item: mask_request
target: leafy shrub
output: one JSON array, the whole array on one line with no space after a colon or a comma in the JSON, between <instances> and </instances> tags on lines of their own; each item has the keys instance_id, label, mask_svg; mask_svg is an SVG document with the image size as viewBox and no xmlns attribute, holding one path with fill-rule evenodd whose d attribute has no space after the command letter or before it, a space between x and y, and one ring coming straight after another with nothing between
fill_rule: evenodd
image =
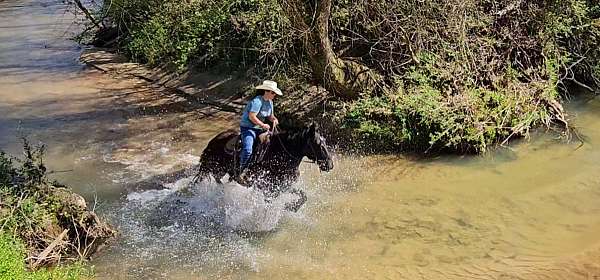
<instances>
[{"instance_id":1,"label":"leafy shrub","mask_svg":"<svg viewBox=\"0 0 600 280\"><path fill-rule=\"evenodd\" d=\"M156 6L150 7L143 5L127 5L109 9L109 14L113 17L132 11L144 20L129 24L120 21L115 21L121 29L126 28L129 35L124 42L126 50L135 58L154 65L167 63L182 69L190 64L211 65L215 63L222 63L236 69L241 66L243 68L259 64L267 68L275 68L277 63L281 63L287 51L282 38L286 33L285 24L280 15L281 10L275 0L232 0L222 1L205 0L187 2L171 1L155 2ZM137 9L146 9L159 12L142 13Z\"/></svg>"},{"instance_id":2,"label":"leafy shrub","mask_svg":"<svg viewBox=\"0 0 600 280\"><path fill-rule=\"evenodd\" d=\"M381 96L364 96L352 104L344 119L345 126L354 128L359 139L363 139L365 144L386 142L387 148L419 151L444 150L464 152L484 152L496 142L506 140L513 136L526 133L529 128L537 125L550 123L551 114L543 104L550 103L556 96L555 85L549 82L525 83L519 82L512 72L506 74L496 90L472 87L460 93L444 92L440 90L448 82L432 63L419 68L415 67L404 77L399 77L394 91Z\"/></svg>"},{"instance_id":3,"label":"leafy shrub","mask_svg":"<svg viewBox=\"0 0 600 280\"><path fill-rule=\"evenodd\" d=\"M464 152L483 152L496 143L527 134L532 127L554 123L567 124L558 102L561 98L558 93L565 92L574 84L596 91L600 86L600 5L596 0L537 0L533 1L461 0L386 1L380 0L338 1L332 3L329 38L335 55L344 60L357 63L382 78L375 88L362 88L360 98L350 101L350 109L342 112L345 126L353 129L361 139L377 139L382 149L395 148L423 150L442 149ZM266 77L283 77L297 82L327 84L326 80L304 73L308 62L301 35L290 24L285 7L290 2L275 0L196 0L183 2L170 0L134 1L117 0L105 8L112 22L127 34L121 41L123 47L135 58L151 64L169 63L181 69L189 65L204 66L226 65L227 69L256 70L250 73ZM306 11L295 11L306 19Z\"/></svg>"},{"instance_id":4,"label":"leafy shrub","mask_svg":"<svg viewBox=\"0 0 600 280\"><path fill-rule=\"evenodd\" d=\"M484 152L493 144L527 134L530 128L541 125L549 126L555 121L563 125L564 117L557 103L560 90L566 91L572 82L581 85L588 84L590 89L600 86L598 73L600 28L593 23L597 21L597 2L576 0L562 1L524 1L521 7L505 11L498 1L468 1L459 3L431 0L411 3L395 1L341 1L347 12L335 20L341 21L334 26L337 37L344 37L363 46L350 49L352 56L360 56L367 65L388 75L387 90L377 94L365 94L345 113L344 124L355 129L357 136L368 139L385 139L396 148L424 151L439 149L463 152ZM344 48L345 41L337 41L338 48ZM399 17L409 13L412 17ZM381 13L384 17L372 17Z\"/></svg>"},{"instance_id":5,"label":"leafy shrub","mask_svg":"<svg viewBox=\"0 0 600 280\"><path fill-rule=\"evenodd\" d=\"M92 274L91 270L85 268L85 267L82 263L78 263L67 266L63 266L51 269L43 269L33 272L27 271L25 264L25 247L19 240L12 236L4 233L0 235L0 280L28 279L29 280L72 280L86 278L90 278Z\"/></svg>"},{"instance_id":6,"label":"leafy shrub","mask_svg":"<svg viewBox=\"0 0 600 280\"><path fill-rule=\"evenodd\" d=\"M114 235L114 231L98 219L94 214L87 210L82 198L57 184L48 182L43 161L44 146L31 146L27 140L23 138L24 159L13 158L0 151L0 279L74 279L80 275L87 273L82 264L48 271L44 270L31 274L25 272L24 266L26 253L29 266L34 268L40 265L54 264L61 261L80 260L90 255L105 240ZM51 248L47 258L40 259L32 257L38 257L58 236L62 236L63 241Z\"/></svg>"},{"instance_id":7,"label":"leafy shrub","mask_svg":"<svg viewBox=\"0 0 600 280\"><path fill-rule=\"evenodd\" d=\"M12 183L11 181L15 174L14 175L13 164L12 159L4 153L5 152L0 151L0 186L7 186L11 184Z\"/></svg>"}]
</instances>

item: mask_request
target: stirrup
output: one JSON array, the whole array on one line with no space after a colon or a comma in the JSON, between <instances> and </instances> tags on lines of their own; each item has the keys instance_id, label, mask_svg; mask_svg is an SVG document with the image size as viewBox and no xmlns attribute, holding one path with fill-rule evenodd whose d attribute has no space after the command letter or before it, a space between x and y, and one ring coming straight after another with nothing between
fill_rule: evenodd
<instances>
[{"instance_id":1,"label":"stirrup","mask_svg":"<svg viewBox=\"0 0 600 280\"><path fill-rule=\"evenodd\" d=\"M245 170L241 170L235 177L234 180L238 183L242 185L248 184L247 183L247 169L243 169Z\"/></svg>"}]
</instances>

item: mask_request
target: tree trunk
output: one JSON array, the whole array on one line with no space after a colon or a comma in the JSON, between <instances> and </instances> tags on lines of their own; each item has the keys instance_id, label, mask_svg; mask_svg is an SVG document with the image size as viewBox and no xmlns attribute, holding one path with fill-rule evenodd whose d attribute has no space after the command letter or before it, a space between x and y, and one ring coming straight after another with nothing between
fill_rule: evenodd
<instances>
[{"instance_id":1,"label":"tree trunk","mask_svg":"<svg viewBox=\"0 0 600 280\"><path fill-rule=\"evenodd\" d=\"M379 75L367 67L358 63L344 60L338 57L333 50L329 36L329 20L331 12L332 0L318 0L314 1L296 0L284 0L282 6L293 27L299 31L302 35L303 45L310 60L314 76L317 80L322 81L327 89L342 98L349 99L356 98L360 92L369 91L373 91L381 79ZM316 15L316 21L313 19Z\"/></svg>"}]
</instances>

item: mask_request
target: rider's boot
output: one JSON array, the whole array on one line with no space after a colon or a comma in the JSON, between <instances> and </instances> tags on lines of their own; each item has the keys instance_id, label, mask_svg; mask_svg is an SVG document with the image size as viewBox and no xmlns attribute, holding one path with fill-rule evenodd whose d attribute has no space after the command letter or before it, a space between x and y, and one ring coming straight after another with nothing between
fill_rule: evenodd
<instances>
[{"instance_id":1,"label":"rider's boot","mask_svg":"<svg viewBox=\"0 0 600 280\"><path fill-rule=\"evenodd\" d=\"M242 185L245 185L247 182L247 170L246 168L242 168L240 172L238 174L234 180L238 183Z\"/></svg>"}]
</instances>

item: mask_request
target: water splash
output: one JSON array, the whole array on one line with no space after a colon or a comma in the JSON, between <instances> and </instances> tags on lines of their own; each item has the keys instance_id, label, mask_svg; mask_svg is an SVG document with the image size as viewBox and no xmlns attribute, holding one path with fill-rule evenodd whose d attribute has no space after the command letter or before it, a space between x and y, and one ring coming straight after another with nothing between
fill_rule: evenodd
<instances>
[{"instance_id":1,"label":"water splash","mask_svg":"<svg viewBox=\"0 0 600 280\"><path fill-rule=\"evenodd\" d=\"M282 194L275 200L267 201L263 193L254 189L246 188L237 184L230 184L225 186L223 201L225 210L225 225L233 229L251 232L264 232L274 230L285 213L285 205L293 202L298 199L298 196L291 194Z\"/></svg>"},{"instance_id":2,"label":"water splash","mask_svg":"<svg viewBox=\"0 0 600 280\"><path fill-rule=\"evenodd\" d=\"M225 230L234 231L257 232L266 232L274 230L280 221L286 214L285 205L294 202L298 197L293 194L283 194L274 199L267 199L262 191L244 187L235 183L228 183L221 185L208 182L200 182L194 185L192 183L192 177L187 177L170 184L165 184L166 189L134 192L127 195L127 200L131 203L137 204L141 207L153 211L160 211L162 215L156 215L164 222L177 223L187 219L192 219L189 224L196 224L199 217L211 219Z\"/></svg>"},{"instance_id":3,"label":"water splash","mask_svg":"<svg viewBox=\"0 0 600 280\"><path fill-rule=\"evenodd\" d=\"M134 267L135 262L144 262L146 267L176 266L189 272L205 275L224 275L238 271L260 271L260 263L271 257L259 246L264 237L275 232L281 221L287 218L296 219L303 214L287 212L284 205L298 198L294 194L284 195L267 202L261 191L247 188L234 183L229 183L222 185L206 181L195 184L191 183L193 177L187 177L170 184L165 184L165 189L133 192L128 195L118 211L110 210L115 216L111 219L117 222L121 233L121 245L113 246L107 256L111 259L126 259ZM116 270L123 267L106 260L99 260L107 270L113 265ZM132 276L147 276L153 274L147 271L127 271Z\"/></svg>"}]
</instances>

